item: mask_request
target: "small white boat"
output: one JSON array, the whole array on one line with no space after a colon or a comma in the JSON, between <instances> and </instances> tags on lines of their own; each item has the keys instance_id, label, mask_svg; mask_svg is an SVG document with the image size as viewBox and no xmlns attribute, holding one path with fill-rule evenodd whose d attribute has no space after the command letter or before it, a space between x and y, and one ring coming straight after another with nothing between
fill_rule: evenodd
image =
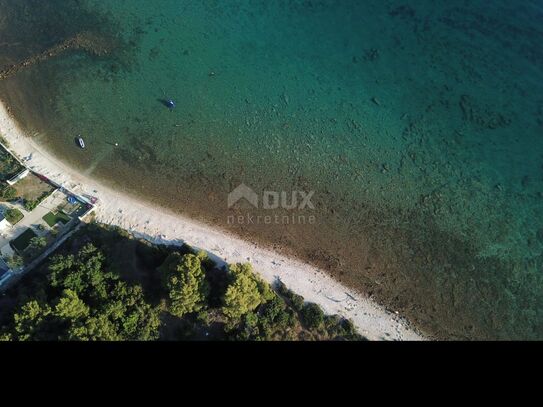
<instances>
[{"instance_id":1,"label":"small white boat","mask_svg":"<svg viewBox=\"0 0 543 407\"><path fill-rule=\"evenodd\" d=\"M79 135L77 138L78 143L81 148L84 149L85 149L85 144L83 138Z\"/></svg>"}]
</instances>

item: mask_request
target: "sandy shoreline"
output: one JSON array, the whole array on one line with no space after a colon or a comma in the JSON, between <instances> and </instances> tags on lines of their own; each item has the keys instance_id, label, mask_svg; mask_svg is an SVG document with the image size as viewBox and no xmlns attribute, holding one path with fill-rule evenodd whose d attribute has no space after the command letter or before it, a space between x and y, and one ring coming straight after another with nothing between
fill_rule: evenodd
<instances>
[{"instance_id":1,"label":"sandy shoreline","mask_svg":"<svg viewBox=\"0 0 543 407\"><path fill-rule=\"evenodd\" d=\"M27 137L7 111L4 105L0 102L0 134L8 141L10 149L20 157L33 157L26 164L33 170L46 176L76 193L92 195L98 198L96 213L96 221L122 227L136 235L158 243L172 243L179 244L185 242L192 246L203 249L228 262L251 262L258 273L271 283L277 276L290 288L308 301L318 303L326 313L336 313L352 320L360 333L372 340L418 340L423 338L409 327L402 318L385 310L369 299L337 282L320 270L297 260L289 258L206 225L173 213L166 209L152 206L106 187L89 177L84 176L58 160L35 143L31 138Z\"/></svg>"}]
</instances>

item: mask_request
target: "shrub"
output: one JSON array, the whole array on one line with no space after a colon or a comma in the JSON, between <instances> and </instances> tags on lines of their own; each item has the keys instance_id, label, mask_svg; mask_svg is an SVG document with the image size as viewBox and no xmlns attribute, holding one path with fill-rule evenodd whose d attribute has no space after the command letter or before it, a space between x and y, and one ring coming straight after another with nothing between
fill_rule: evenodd
<instances>
[{"instance_id":1,"label":"shrub","mask_svg":"<svg viewBox=\"0 0 543 407\"><path fill-rule=\"evenodd\" d=\"M260 322L262 327L266 333L266 339L269 339L270 334L278 330L284 330L295 325L295 321L294 314L291 310L287 309L286 305L280 297L275 296L272 300L262 306L261 311Z\"/></svg>"},{"instance_id":2,"label":"shrub","mask_svg":"<svg viewBox=\"0 0 543 407\"><path fill-rule=\"evenodd\" d=\"M34 200L30 201L29 200L25 200L23 205L26 211L30 212L38 206L39 202L38 200Z\"/></svg>"},{"instance_id":3,"label":"shrub","mask_svg":"<svg viewBox=\"0 0 543 407\"><path fill-rule=\"evenodd\" d=\"M278 316L286 308L283 302L280 298L276 297L270 301L262 307L261 318L262 320L271 325L275 322Z\"/></svg>"},{"instance_id":4,"label":"shrub","mask_svg":"<svg viewBox=\"0 0 543 407\"><path fill-rule=\"evenodd\" d=\"M36 256L42 252L43 250L47 245L47 241L45 237L40 237L36 236L31 239L29 245L29 249L31 253L32 256Z\"/></svg>"},{"instance_id":5,"label":"shrub","mask_svg":"<svg viewBox=\"0 0 543 407\"><path fill-rule=\"evenodd\" d=\"M23 258L17 255L13 255L13 256L7 259L7 263L10 268L12 269L16 269L20 267L24 264L23 259Z\"/></svg>"},{"instance_id":6,"label":"shrub","mask_svg":"<svg viewBox=\"0 0 543 407\"><path fill-rule=\"evenodd\" d=\"M33 237L30 241L30 245L31 247L40 249L45 247L47 243L45 237Z\"/></svg>"},{"instance_id":7,"label":"shrub","mask_svg":"<svg viewBox=\"0 0 543 407\"><path fill-rule=\"evenodd\" d=\"M13 225L14 225L20 221L24 216L21 211L15 208L10 208L5 211L4 215L7 220Z\"/></svg>"},{"instance_id":8,"label":"shrub","mask_svg":"<svg viewBox=\"0 0 543 407\"><path fill-rule=\"evenodd\" d=\"M197 313L197 320L201 323L206 326L209 326L212 321L212 319L210 313L205 309L201 310Z\"/></svg>"},{"instance_id":9,"label":"shrub","mask_svg":"<svg viewBox=\"0 0 543 407\"><path fill-rule=\"evenodd\" d=\"M235 321L230 320L227 329L232 331L233 338L239 340L271 340L279 338L288 338L292 336L290 328L296 327L297 321L294 312L289 308L282 298L278 296L274 296L271 300L259 306L253 311L248 312Z\"/></svg>"},{"instance_id":10,"label":"shrub","mask_svg":"<svg viewBox=\"0 0 543 407\"><path fill-rule=\"evenodd\" d=\"M17 192L15 188L9 185L4 185L0 187L0 199L5 201L9 201L15 199L17 196Z\"/></svg>"},{"instance_id":11,"label":"shrub","mask_svg":"<svg viewBox=\"0 0 543 407\"><path fill-rule=\"evenodd\" d=\"M303 310L305 302L304 298L301 296L292 292L291 291L291 295L290 300L294 309L299 312Z\"/></svg>"},{"instance_id":12,"label":"shrub","mask_svg":"<svg viewBox=\"0 0 543 407\"><path fill-rule=\"evenodd\" d=\"M294 309L298 312L302 311L305 301L303 297L299 295L288 289L286 285L280 280L277 280L276 284L276 288L278 293L289 301Z\"/></svg>"},{"instance_id":13,"label":"shrub","mask_svg":"<svg viewBox=\"0 0 543 407\"><path fill-rule=\"evenodd\" d=\"M289 308L288 308L283 311L277 316L277 322L281 327L288 328L294 328L296 325L297 321L295 313Z\"/></svg>"},{"instance_id":14,"label":"shrub","mask_svg":"<svg viewBox=\"0 0 543 407\"><path fill-rule=\"evenodd\" d=\"M278 278L277 279L275 285L277 292L281 295L285 297L288 297L289 295L289 291L286 285Z\"/></svg>"},{"instance_id":15,"label":"shrub","mask_svg":"<svg viewBox=\"0 0 543 407\"><path fill-rule=\"evenodd\" d=\"M257 339L260 337L259 320L257 314L252 312L248 312L242 317L242 321L238 330L233 337L237 340L242 340L244 341Z\"/></svg>"},{"instance_id":16,"label":"shrub","mask_svg":"<svg viewBox=\"0 0 543 407\"><path fill-rule=\"evenodd\" d=\"M344 318L338 315L333 315L329 316L327 315L324 322L326 331L331 338L335 339L340 338L354 340L362 339L356 331L351 321Z\"/></svg>"},{"instance_id":17,"label":"shrub","mask_svg":"<svg viewBox=\"0 0 543 407\"><path fill-rule=\"evenodd\" d=\"M324 313L320 307L316 304L312 303L306 303L303 307L300 313L301 318L304 325L311 329L317 329L321 327L324 322Z\"/></svg>"}]
</instances>

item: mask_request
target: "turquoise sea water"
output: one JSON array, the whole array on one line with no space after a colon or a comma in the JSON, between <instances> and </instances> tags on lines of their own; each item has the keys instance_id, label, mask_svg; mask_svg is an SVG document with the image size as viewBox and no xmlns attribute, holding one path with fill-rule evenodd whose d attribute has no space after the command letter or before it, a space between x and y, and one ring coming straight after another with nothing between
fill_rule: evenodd
<instances>
[{"instance_id":1,"label":"turquoise sea water","mask_svg":"<svg viewBox=\"0 0 543 407\"><path fill-rule=\"evenodd\" d=\"M329 269L336 277L407 316L424 331L451 338L543 338L543 1L357 1L353 0L191 1L0 0L0 69L47 49L80 32L91 32L113 45L109 55L98 57L76 50L22 70L0 83L0 93L32 135L47 148L77 168L116 187L250 238L271 244ZM229 225L226 194L242 182L259 191L315 191L315 225ZM88 148L81 152L73 142L75 134L83 134ZM177 108L170 112L162 102L174 98Z\"/></svg>"}]
</instances>

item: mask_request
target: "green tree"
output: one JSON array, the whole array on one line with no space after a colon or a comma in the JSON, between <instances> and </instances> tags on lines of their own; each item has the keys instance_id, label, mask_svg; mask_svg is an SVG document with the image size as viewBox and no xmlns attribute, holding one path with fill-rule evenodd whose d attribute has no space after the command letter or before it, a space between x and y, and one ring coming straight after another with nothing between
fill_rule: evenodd
<instances>
[{"instance_id":1,"label":"green tree","mask_svg":"<svg viewBox=\"0 0 543 407\"><path fill-rule=\"evenodd\" d=\"M131 286L121 281L117 281L112 288L109 299L98 304L91 312L89 317L84 320L73 320L68 330L71 339L97 341L140 340L153 340L158 338L160 323L160 310L146 303L140 286Z\"/></svg>"},{"instance_id":2,"label":"green tree","mask_svg":"<svg viewBox=\"0 0 543 407\"><path fill-rule=\"evenodd\" d=\"M262 307L260 320L262 325L271 329L285 329L292 325L291 314L288 313L287 308L283 300L276 295L273 299L268 302Z\"/></svg>"},{"instance_id":3,"label":"green tree","mask_svg":"<svg viewBox=\"0 0 543 407\"><path fill-rule=\"evenodd\" d=\"M23 341L30 340L43 339L45 330L44 327L51 312L49 305L41 305L35 300L30 300L22 306L19 312L14 314L14 332L17 339Z\"/></svg>"},{"instance_id":4,"label":"green tree","mask_svg":"<svg viewBox=\"0 0 543 407\"><path fill-rule=\"evenodd\" d=\"M54 256L49 265L51 286L63 289L69 289L84 297L99 299L106 299L108 296L108 284L118 280L118 276L103 270L104 256L95 246L89 243L79 250L76 256L72 255L62 256Z\"/></svg>"},{"instance_id":5,"label":"green tree","mask_svg":"<svg viewBox=\"0 0 543 407\"><path fill-rule=\"evenodd\" d=\"M29 244L29 248L34 255L36 255L42 251L46 246L47 245L47 241L45 237L42 237L36 236L31 239Z\"/></svg>"},{"instance_id":6,"label":"green tree","mask_svg":"<svg viewBox=\"0 0 543 407\"><path fill-rule=\"evenodd\" d=\"M24 264L24 262L22 257L15 254L13 256L7 259L7 263L10 268L12 269L16 269L20 267Z\"/></svg>"},{"instance_id":7,"label":"green tree","mask_svg":"<svg viewBox=\"0 0 543 407\"><path fill-rule=\"evenodd\" d=\"M49 295L53 294L52 298L44 297L44 306L34 299L28 302L15 313L12 333L14 339L22 340L35 339L96 340L152 340L158 338L160 323L160 308L152 306L146 302L141 286L128 284L120 280L118 276L103 270L105 258L93 245L87 244L76 255L54 256L49 265L50 274L49 279L50 286L56 290L46 289ZM61 289L61 296L53 296Z\"/></svg>"},{"instance_id":8,"label":"green tree","mask_svg":"<svg viewBox=\"0 0 543 407\"><path fill-rule=\"evenodd\" d=\"M85 326L74 327L70 332L74 339L89 341L121 341L123 338L117 330L114 322L109 319L108 315L104 314L97 314L87 320Z\"/></svg>"},{"instance_id":9,"label":"green tree","mask_svg":"<svg viewBox=\"0 0 543 407\"><path fill-rule=\"evenodd\" d=\"M261 279L254 273L250 264L238 264L229 266L230 272L230 281L223 299L223 313L229 318L233 320L237 320L243 315L254 310L261 304L273 298L274 294L269 285Z\"/></svg>"},{"instance_id":10,"label":"green tree","mask_svg":"<svg viewBox=\"0 0 543 407\"><path fill-rule=\"evenodd\" d=\"M78 297L77 293L68 289L64 290L63 294L55 308L52 314L61 319L76 320L83 319L88 317L90 311L88 306Z\"/></svg>"},{"instance_id":11,"label":"green tree","mask_svg":"<svg viewBox=\"0 0 543 407\"><path fill-rule=\"evenodd\" d=\"M310 329L318 329L323 325L324 321L324 313L321 308L316 304L312 303L308 303L303 306L301 313L302 322Z\"/></svg>"},{"instance_id":12,"label":"green tree","mask_svg":"<svg viewBox=\"0 0 543 407\"><path fill-rule=\"evenodd\" d=\"M107 307L104 307L104 311L114 323L123 339L128 340L152 340L158 338L158 330L160 326L160 311L159 307L154 307L147 303L144 297L142 287L138 285L129 285L122 281L117 281L112 292L111 299Z\"/></svg>"},{"instance_id":13,"label":"green tree","mask_svg":"<svg viewBox=\"0 0 543 407\"><path fill-rule=\"evenodd\" d=\"M182 256L178 253L172 253L166 260L160 269L163 275L166 287L169 293L169 310L171 314L176 316L181 317L189 313L200 311L206 306L209 289L208 285L205 279L205 274L199 257L192 254L187 254Z\"/></svg>"},{"instance_id":14,"label":"green tree","mask_svg":"<svg viewBox=\"0 0 543 407\"><path fill-rule=\"evenodd\" d=\"M245 341L250 340L259 339L260 335L259 322L259 318L257 314L253 312L249 312L242 316L242 323L239 330L235 336L235 339Z\"/></svg>"},{"instance_id":15,"label":"green tree","mask_svg":"<svg viewBox=\"0 0 543 407\"><path fill-rule=\"evenodd\" d=\"M217 266L216 265L214 261L210 258L208 253L203 250L201 250L196 253L196 256L200 259L202 266L205 270L210 270Z\"/></svg>"},{"instance_id":16,"label":"green tree","mask_svg":"<svg viewBox=\"0 0 543 407\"><path fill-rule=\"evenodd\" d=\"M277 282L277 289L280 295L289 300L292 306L296 311L300 312L304 305L305 301L303 297L294 293L293 291L289 290L285 284L279 280Z\"/></svg>"}]
</instances>

